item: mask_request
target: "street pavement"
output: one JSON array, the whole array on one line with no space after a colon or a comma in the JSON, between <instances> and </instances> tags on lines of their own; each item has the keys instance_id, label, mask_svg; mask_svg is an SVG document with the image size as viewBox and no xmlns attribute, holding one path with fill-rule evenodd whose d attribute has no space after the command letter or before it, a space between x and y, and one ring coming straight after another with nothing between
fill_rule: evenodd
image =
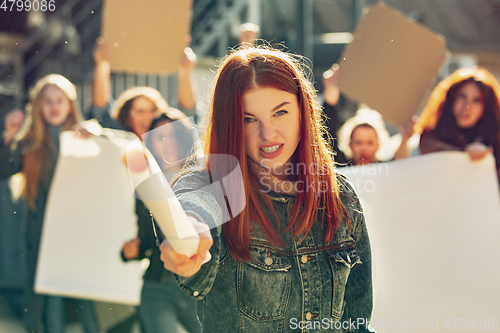
<instances>
[{"instance_id":1,"label":"street pavement","mask_svg":"<svg viewBox=\"0 0 500 333\"><path fill-rule=\"evenodd\" d=\"M21 322L10 308L6 301L4 296L0 293L0 333L28 333L25 329ZM66 333L84 333L82 326L78 323L70 323L67 327ZM138 325L135 325L133 328L132 333L140 333L140 329Z\"/></svg>"}]
</instances>

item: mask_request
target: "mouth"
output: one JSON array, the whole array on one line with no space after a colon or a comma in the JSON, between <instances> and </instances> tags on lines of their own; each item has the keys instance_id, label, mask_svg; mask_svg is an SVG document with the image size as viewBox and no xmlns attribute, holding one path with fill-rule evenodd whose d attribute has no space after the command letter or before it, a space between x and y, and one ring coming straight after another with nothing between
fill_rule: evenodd
<instances>
[{"instance_id":1,"label":"mouth","mask_svg":"<svg viewBox=\"0 0 500 333\"><path fill-rule=\"evenodd\" d=\"M470 109L468 108L464 108L466 109L463 109L459 112L457 114L458 118L466 118L470 117L472 113Z\"/></svg>"},{"instance_id":2,"label":"mouth","mask_svg":"<svg viewBox=\"0 0 500 333\"><path fill-rule=\"evenodd\" d=\"M274 145L263 146L259 148L259 149L261 156L265 157L266 158L272 158L277 156L282 152L284 144L276 144Z\"/></svg>"}]
</instances>

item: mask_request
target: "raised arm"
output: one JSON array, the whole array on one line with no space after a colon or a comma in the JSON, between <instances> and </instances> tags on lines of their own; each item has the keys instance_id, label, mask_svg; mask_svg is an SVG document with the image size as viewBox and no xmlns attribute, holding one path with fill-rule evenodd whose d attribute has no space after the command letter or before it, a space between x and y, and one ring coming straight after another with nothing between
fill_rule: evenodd
<instances>
[{"instance_id":1,"label":"raised arm","mask_svg":"<svg viewBox=\"0 0 500 333\"><path fill-rule=\"evenodd\" d=\"M323 105L323 111L327 118L326 122L327 128L331 138L325 137L330 144L335 154L335 162L342 164L349 162L338 146L338 131L342 124L341 124L337 107L340 97L340 91L338 85L337 86L338 81L339 65L335 63L328 70L323 73L323 96L325 101Z\"/></svg>"},{"instance_id":2,"label":"raised arm","mask_svg":"<svg viewBox=\"0 0 500 333\"><path fill-rule=\"evenodd\" d=\"M95 63L93 83L93 103L94 107L101 108L108 106L110 101L111 96L110 91L110 77L111 73L110 66L107 56L106 46L103 38L99 37L96 41L96 44L93 56Z\"/></svg>"},{"instance_id":3,"label":"raised arm","mask_svg":"<svg viewBox=\"0 0 500 333\"><path fill-rule=\"evenodd\" d=\"M403 159L409 157L410 153L408 149L408 142L410 138L414 135L415 131L414 127L418 118L414 116L410 118L401 131L401 134L402 140L400 145L394 156L394 160Z\"/></svg>"},{"instance_id":4,"label":"raised arm","mask_svg":"<svg viewBox=\"0 0 500 333\"><path fill-rule=\"evenodd\" d=\"M93 55L95 63L93 83L93 102L89 112L86 114L86 118L90 119L94 118L103 128L119 129L123 129L122 125L117 123L110 115L111 102L111 85L110 80L111 70L107 55L106 46L104 41L100 36L96 41L95 49Z\"/></svg>"},{"instance_id":5,"label":"raised arm","mask_svg":"<svg viewBox=\"0 0 500 333\"><path fill-rule=\"evenodd\" d=\"M335 63L331 67L331 68L324 72L322 81L323 83L323 94L326 104L331 105L329 106L335 107L338 103L340 96L340 91L338 85L338 81L339 65Z\"/></svg>"},{"instance_id":6,"label":"raised arm","mask_svg":"<svg viewBox=\"0 0 500 333\"><path fill-rule=\"evenodd\" d=\"M245 44L249 46L251 46L255 44L256 40L257 39L260 32L260 29L258 25L251 23L245 23L240 26L240 31L239 40L240 44Z\"/></svg>"},{"instance_id":7,"label":"raised arm","mask_svg":"<svg viewBox=\"0 0 500 333\"><path fill-rule=\"evenodd\" d=\"M197 58L195 54L190 47L186 47L183 52L182 57L181 65L178 72L178 103L180 108L184 110L194 110L196 107L196 87L194 75L194 69L197 63Z\"/></svg>"}]
</instances>

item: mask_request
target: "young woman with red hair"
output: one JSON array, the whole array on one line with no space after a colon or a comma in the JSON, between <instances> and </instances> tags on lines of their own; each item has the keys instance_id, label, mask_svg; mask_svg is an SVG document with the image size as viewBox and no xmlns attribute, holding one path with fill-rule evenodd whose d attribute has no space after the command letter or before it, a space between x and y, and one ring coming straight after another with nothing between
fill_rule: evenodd
<instances>
[{"instance_id":1,"label":"young woman with red hair","mask_svg":"<svg viewBox=\"0 0 500 333\"><path fill-rule=\"evenodd\" d=\"M464 68L456 71L437 85L432 94L416 126L417 131L421 131L420 149L423 154L427 153L451 150L468 152L472 160L478 160L493 152L496 162L497 168L500 168L500 87L494 76L483 68Z\"/></svg>"},{"instance_id":2,"label":"young woman with red hair","mask_svg":"<svg viewBox=\"0 0 500 333\"><path fill-rule=\"evenodd\" d=\"M366 322L370 319L372 306L371 251L362 208L355 192L347 180L335 173L333 157L324 139L320 105L316 101L313 86L306 78L297 59L280 51L261 48L244 47L225 57L216 77L212 101L203 140L203 147L207 160L185 170L172 187L186 213L199 232L201 239L197 254L189 258L175 252L167 241L162 242L161 255L165 268L175 273L178 284L186 293L199 300L198 313L203 332L287 332L305 328L320 330L348 329L347 324L358 321L355 328L368 332ZM242 177L235 168L239 164Z\"/></svg>"}]
</instances>

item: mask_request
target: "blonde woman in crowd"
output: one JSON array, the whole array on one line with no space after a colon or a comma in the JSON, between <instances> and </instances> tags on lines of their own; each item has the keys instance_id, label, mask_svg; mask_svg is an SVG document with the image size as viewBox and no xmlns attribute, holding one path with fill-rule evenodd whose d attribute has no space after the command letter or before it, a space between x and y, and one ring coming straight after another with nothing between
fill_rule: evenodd
<instances>
[{"instance_id":1,"label":"blonde woman in crowd","mask_svg":"<svg viewBox=\"0 0 500 333\"><path fill-rule=\"evenodd\" d=\"M25 317L25 323L29 332L47 332L54 333L65 332L66 320L66 298L51 296L43 296L35 293L33 289L42 229L44 222L44 216L47 200L59 152L59 134L63 131L70 130L83 119L78 106L76 90L73 84L62 75L52 74L41 79L37 82L30 95L30 103L27 108L27 117L23 128L19 131L19 124L18 117L6 117L6 134L1 142L0 153L0 178L5 178L21 171L25 178L23 192L28 208L25 216L28 277L29 284L26 290ZM79 315L86 333L98 332L97 323L93 307L91 301L77 300Z\"/></svg>"}]
</instances>

